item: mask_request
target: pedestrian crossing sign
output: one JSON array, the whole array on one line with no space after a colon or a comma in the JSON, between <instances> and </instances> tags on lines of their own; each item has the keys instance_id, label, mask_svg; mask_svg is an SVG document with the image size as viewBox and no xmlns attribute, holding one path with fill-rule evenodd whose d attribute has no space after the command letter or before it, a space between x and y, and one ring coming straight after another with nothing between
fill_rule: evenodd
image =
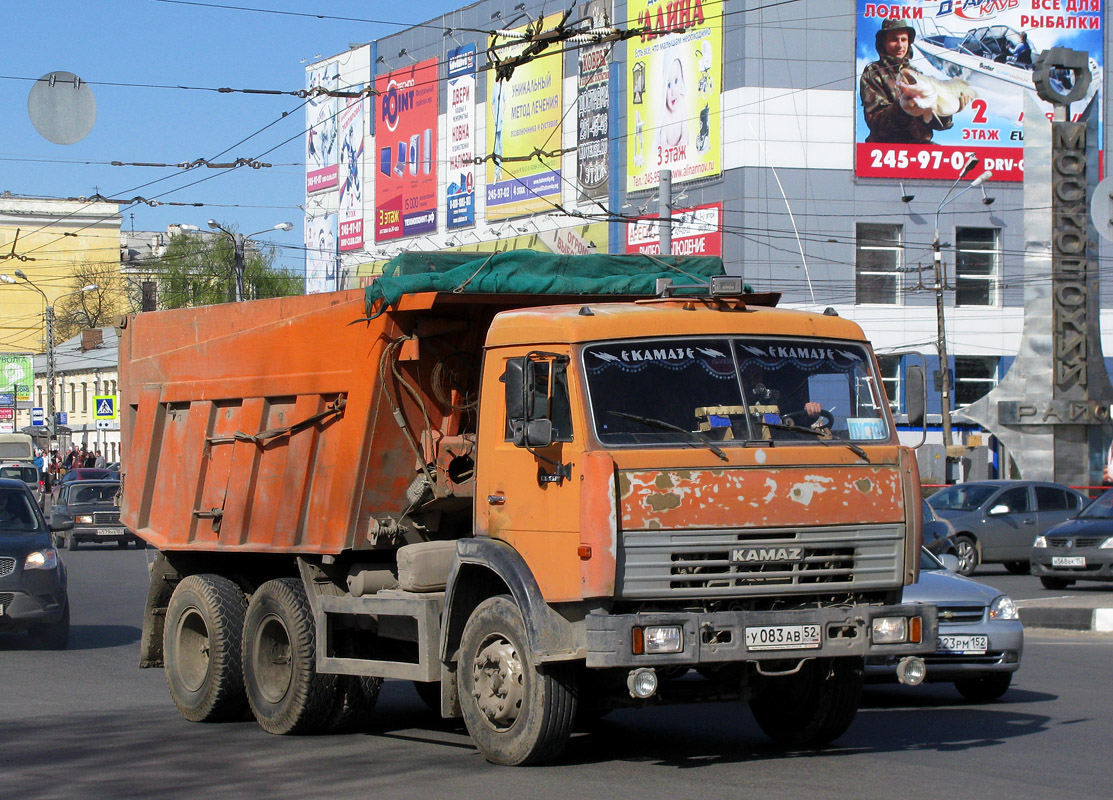
<instances>
[{"instance_id":1,"label":"pedestrian crossing sign","mask_svg":"<svg viewBox=\"0 0 1113 800\"><path fill-rule=\"evenodd\" d=\"M94 420L111 420L117 418L117 399L115 395L103 395L99 396L94 396Z\"/></svg>"}]
</instances>

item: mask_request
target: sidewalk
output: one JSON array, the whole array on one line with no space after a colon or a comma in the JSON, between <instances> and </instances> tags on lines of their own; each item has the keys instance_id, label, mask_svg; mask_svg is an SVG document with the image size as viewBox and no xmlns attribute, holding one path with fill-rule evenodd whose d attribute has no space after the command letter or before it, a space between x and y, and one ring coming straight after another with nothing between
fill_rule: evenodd
<instances>
[{"instance_id":1,"label":"sidewalk","mask_svg":"<svg viewBox=\"0 0 1113 800\"><path fill-rule=\"evenodd\" d=\"M1091 594L1020 600L1016 600L1021 620L1025 627L1040 628L1052 628L1100 632L1113 632L1113 595L1105 594Z\"/></svg>"}]
</instances>

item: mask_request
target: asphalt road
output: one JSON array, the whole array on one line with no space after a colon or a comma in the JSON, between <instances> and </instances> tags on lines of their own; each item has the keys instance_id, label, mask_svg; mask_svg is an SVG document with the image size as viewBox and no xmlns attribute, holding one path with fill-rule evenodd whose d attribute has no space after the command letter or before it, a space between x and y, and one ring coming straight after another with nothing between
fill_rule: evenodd
<instances>
[{"instance_id":1,"label":"asphalt road","mask_svg":"<svg viewBox=\"0 0 1113 800\"><path fill-rule=\"evenodd\" d=\"M407 683L387 683L369 733L345 736L275 737L250 722L200 726L180 719L167 694L162 671L137 669L137 647L146 580L145 552L107 546L63 554L70 569L73 618L71 649L63 652L32 651L26 638L0 634L0 798L93 798L437 798L776 798L1007 797L1011 799L1090 797L1108 792L1108 747L1113 738L1113 704L1107 700L1108 666L1113 660L1113 635L1029 632L1023 665L1004 701L983 706L966 704L951 685L867 688L865 704L849 731L835 745L815 752L787 752L768 744L742 703L615 712L589 732L575 736L565 756L555 764L533 768L494 768L477 755L461 725L433 717ZM992 567L978 579L1002 585Z\"/></svg>"}]
</instances>

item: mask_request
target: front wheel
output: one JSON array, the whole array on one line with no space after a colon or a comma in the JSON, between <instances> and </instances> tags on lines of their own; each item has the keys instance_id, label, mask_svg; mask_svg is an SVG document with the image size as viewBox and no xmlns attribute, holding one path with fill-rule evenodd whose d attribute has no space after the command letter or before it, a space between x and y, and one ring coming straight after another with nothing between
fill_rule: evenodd
<instances>
[{"instance_id":1,"label":"front wheel","mask_svg":"<svg viewBox=\"0 0 1113 800\"><path fill-rule=\"evenodd\" d=\"M1012 673L1005 672L1003 673L993 673L976 678L959 680L955 682L956 688L964 698L973 702L984 703L995 701L1005 694L1011 685Z\"/></svg>"},{"instance_id":2,"label":"front wheel","mask_svg":"<svg viewBox=\"0 0 1113 800\"><path fill-rule=\"evenodd\" d=\"M1074 583L1074 581L1062 578L1045 576L1041 576L1040 581L1044 588L1051 590L1061 590L1066 588Z\"/></svg>"},{"instance_id":3,"label":"front wheel","mask_svg":"<svg viewBox=\"0 0 1113 800\"><path fill-rule=\"evenodd\" d=\"M979 556L977 546L974 540L970 537L966 535L961 535L956 537L954 542L955 548L955 553L958 557L959 563L958 569L956 570L958 574L968 577L972 575L979 563Z\"/></svg>"},{"instance_id":4,"label":"front wheel","mask_svg":"<svg viewBox=\"0 0 1113 800\"><path fill-rule=\"evenodd\" d=\"M1027 561L1008 561L1003 564L1010 574L1018 575L1025 574L1029 574L1030 570L1030 563Z\"/></svg>"},{"instance_id":5,"label":"front wheel","mask_svg":"<svg viewBox=\"0 0 1113 800\"><path fill-rule=\"evenodd\" d=\"M244 682L249 704L259 725L273 734L311 733L321 729L328 721L334 706L337 676L318 674L315 663L315 625L303 585L298 579L284 578L268 581L257 590L249 602L244 624L243 665Z\"/></svg>"},{"instance_id":6,"label":"front wheel","mask_svg":"<svg viewBox=\"0 0 1113 800\"><path fill-rule=\"evenodd\" d=\"M577 712L577 689L573 665L561 663L538 666L533 663L520 610L508 596L497 596L484 601L473 612L463 631L458 672L462 715L471 738L487 760L497 764L520 765L539 763L550 760L562 752L572 731Z\"/></svg>"},{"instance_id":7,"label":"front wheel","mask_svg":"<svg viewBox=\"0 0 1113 800\"><path fill-rule=\"evenodd\" d=\"M768 736L779 744L790 746L816 746L825 744L837 738L847 730L856 715L863 687L863 668L861 658L837 658L808 660L796 674L771 679L762 691L750 701L750 708L757 723Z\"/></svg>"}]
</instances>

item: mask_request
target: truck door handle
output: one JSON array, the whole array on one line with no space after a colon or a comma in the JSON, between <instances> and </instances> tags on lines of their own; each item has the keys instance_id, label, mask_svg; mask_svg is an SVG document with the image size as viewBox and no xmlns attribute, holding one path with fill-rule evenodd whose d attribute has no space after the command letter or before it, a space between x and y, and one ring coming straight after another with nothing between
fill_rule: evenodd
<instances>
[{"instance_id":1,"label":"truck door handle","mask_svg":"<svg viewBox=\"0 0 1113 800\"><path fill-rule=\"evenodd\" d=\"M490 505L504 505L506 500L505 496L501 495L489 495L487 499Z\"/></svg>"}]
</instances>

